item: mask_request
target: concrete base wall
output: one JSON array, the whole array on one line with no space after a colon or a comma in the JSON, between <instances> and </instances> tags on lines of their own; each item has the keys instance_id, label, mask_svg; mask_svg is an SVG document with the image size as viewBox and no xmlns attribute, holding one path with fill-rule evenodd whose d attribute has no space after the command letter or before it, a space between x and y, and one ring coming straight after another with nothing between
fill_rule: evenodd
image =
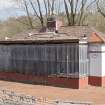
<instances>
[{"instance_id":1,"label":"concrete base wall","mask_svg":"<svg viewBox=\"0 0 105 105\"><path fill-rule=\"evenodd\" d=\"M91 85L96 86L105 87L105 77L101 77L93 76L89 76L88 84Z\"/></svg>"},{"instance_id":2,"label":"concrete base wall","mask_svg":"<svg viewBox=\"0 0 105 105\"><path fill-rule=\"evenodd\" d=\"M88 77L83 77L79 79L79 88L84 88L88 87Z\"/></svg>"},{"instance_id":3,"label":"concrete base wall","mask_svg":"<svg viewBox=\"0 0 105 105\"><path fill-rule=\"evenodd\" d=\"M25 75L14 73L12 73L8 72L10 73L6 72L0 72L0 79L3 80L13 81L20 82L31 83L35 84L50 85L64 87L76 89L84 88L88 86L88 77L84 77L79 79L80 78L68 78L64 77L50 76L51 77L43 76L39 76Z\"/></svg>"},{"instance_id":4,"label":"concrete base wall","mask_svg":"<svg viewBox=\"0 0 105 105\"><path fill-rule=\"evenodd\" d=\"M93 76L89 76L89 80L88 83L89 85L98 86L102 86L102 78L100 77Z\"/></svg>"},{"instance_id":5,"label":"concrete base wall","mask_svg":"<svg viewBox=\"0 0 105 105\"><path fill-rule=\"evenodd\" d=\"M5 80L19 82L30 83L35 84L50 85L62 87L68 88L79 89L87 87L89 85L96 86L105 87L105 77L99 77L93 76L78 78L68 78L64 77L50 76L46 77L48 76L38 76L28 75L24 75L16 73L4 72L0 72L0 78L1 80Z\"/></svg>"},{"instance_id":6,"label":"concrete base wall","mask_svg":"<svg viewBox=\"0 0 105 105\"><path fill-rule=\"evenodd\" d=\"M102 77L102 87L105 87L105 77Z\"/></svg>"}]
</instances>

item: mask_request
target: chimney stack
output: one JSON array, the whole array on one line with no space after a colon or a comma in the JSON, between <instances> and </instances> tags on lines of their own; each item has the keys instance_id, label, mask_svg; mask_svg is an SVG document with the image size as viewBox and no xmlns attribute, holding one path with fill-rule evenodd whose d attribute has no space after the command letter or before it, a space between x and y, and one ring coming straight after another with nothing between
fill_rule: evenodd
<instances>
[{"instance_id":1,"label":"chimney stack","mask_svg":"<svg viewBox=\"0 0 105 105\"><path fill-rule=\"evenodd\" d=\"M55 16L52 16L48 18L47 21L47 31L50 32L54 32L58 33L59 29L62 25L62 22L54 17Z\"/></svg>"},{"instance_id":2,"label":"chimney stack","mask_svg":"<svg viewBox=\"0 0 105 105\"><path fill-rule=\"evenodd\" d=\"M55 17L49 17L47 20L47 31L50 32L54 32L56 29L56 21Z\"/></svg>"}]
</instances>

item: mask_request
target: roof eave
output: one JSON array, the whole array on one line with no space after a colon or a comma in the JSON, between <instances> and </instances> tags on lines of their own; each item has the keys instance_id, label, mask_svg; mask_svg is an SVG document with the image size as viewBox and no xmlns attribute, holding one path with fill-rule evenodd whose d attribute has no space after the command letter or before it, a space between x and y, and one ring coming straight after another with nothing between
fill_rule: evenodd
<instances>
[{"instance_id":1,"label":"roof eave","mask_svg":"<svg viewBox=\"0 0 105 105\"><path fill-rule=\"evenodd\" d=\"M79 41L79 39L63 39L61 40L12 40L0 41L0 44L48 44L61 43L78 43Z\"/></svg>"}]
</instances>

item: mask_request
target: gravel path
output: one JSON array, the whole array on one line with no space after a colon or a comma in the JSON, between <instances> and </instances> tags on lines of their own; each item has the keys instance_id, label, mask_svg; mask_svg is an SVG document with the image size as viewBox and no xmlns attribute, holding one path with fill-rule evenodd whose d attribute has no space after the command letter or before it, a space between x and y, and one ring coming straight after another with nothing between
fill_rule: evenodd
<instances>
[{"instance_id":1,"label":"gravel path","mask_svg":"<svg viewBox=\"0 0 105 105\"><path fill-rule=\"evenodd\" d=\"M25 95L29 95L37 97L44 97L42 98L46 97L51 100L57 100L72 101L90 102L94 104L95 105L105 105L105 88L95 87L88 87L84 89L76 89L62 88L49 86L35 85L21 83L11 82L4 81L0 81L0 88L3 89L7 89L11 91L16 91L14 92L20 93Z\"/></svg>"}]
</instances>

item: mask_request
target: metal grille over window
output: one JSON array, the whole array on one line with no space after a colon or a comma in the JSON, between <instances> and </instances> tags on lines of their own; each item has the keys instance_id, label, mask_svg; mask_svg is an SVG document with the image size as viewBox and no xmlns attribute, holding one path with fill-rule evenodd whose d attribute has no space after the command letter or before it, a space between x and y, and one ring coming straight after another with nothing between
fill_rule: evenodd
<instances>
[{"instance_id":1,"label":"metal grille over window","mask_svg":"<svg viewBox=\"0 0 105 105\"><path fill-rule=\"evenodd\" d=\"M15 45L0 45L0 70L11 72L11 71L23 74L30 74L40 76L50 76L55 75L74 78L78 78L79 74L79 47L78 43L73 43L67 44L68 43L64 44L53 44L35 45L23 45L19 44ZM81 58L80 64L81 62L81 74L86 74L86 71L83 70L87 70L87 57L85 54L87 46L82 47L84 48L81 47L80 60ZM84 55L82 54L83 52L84 54Z\"/></svg>"}]
</instances>

